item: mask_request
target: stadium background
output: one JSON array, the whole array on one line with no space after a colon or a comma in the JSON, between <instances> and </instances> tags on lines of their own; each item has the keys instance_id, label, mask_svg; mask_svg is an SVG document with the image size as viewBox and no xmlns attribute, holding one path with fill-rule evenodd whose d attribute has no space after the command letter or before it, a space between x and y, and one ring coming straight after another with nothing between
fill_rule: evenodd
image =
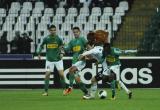
<instances>
[{"instance_id":1,"label":"stadium background","mask_svg":"<svg viewBox=\"0 0 160 110\"><path fill-rule=\"evenodd\" d=\"M33 56L33 63L36 55L35 51L42 37L46 36L48 34L47 27L51 24L56 25L57 29L57 33L63 40L66 45L73 37L71 30L72 27L77 26L81 28L81 34L85 37L88 32L100 29L105 30L109 32L109 39L113 46L118 47L122 49L137 49L138 53L130 56L135 56L135 61L137 61L137 56L160 56L160 47L159 49L160 41L160 23L159 19L160 17L160 13L159 9L160 1L158 0L109 0L105 1L101 0L42 0L11 0L9 1L1 0L0 11L0 37L3 33L7 33L7 40L12 41L14 37L15 32L19 31L21 34L25 32L34 40L31 44L31 54L28 56L24 54L15 54L17 55L10 54L10 46L8 43L8 53L0 55L2 61L0 61L2 63L4 63L6 70L11 62L17 64L16 59L23 60L21 64L26 66L27 59L32 60L31 56ZM8 73L1 72L0 82L11 80L7 77L1 76ZM140 68L134 63L135 66L128 68ZM25 66L23 66L24 72L28 71ZM147 62L153 64L154 64L155 60ZM143 65L146 66L146 62L144 62L142 57L143 64L140 67ZM126 64L122 61L122 67ZM157 69L155 69L156 72L153 74L158 74ZM16 77L14 75L15 79L10 77L10 78L16 81ZM27 80L25 77L19 80ZM129 65L130 59L126 60ZM154 58L160 61L158 57ZM18 64L15 68L19 68ZM0 69L4 69L3 65ZM40 75L39 78L44 79ZM43 53L45 56L45 49ZM36 65L41 67L43 65ZM4 61L10 59L10 61ZM138 85L137 87L143 87ZM36 62L41 62L40 60ZM159 63L156 64L159 65Z\"/></svg>"}]
</instances>

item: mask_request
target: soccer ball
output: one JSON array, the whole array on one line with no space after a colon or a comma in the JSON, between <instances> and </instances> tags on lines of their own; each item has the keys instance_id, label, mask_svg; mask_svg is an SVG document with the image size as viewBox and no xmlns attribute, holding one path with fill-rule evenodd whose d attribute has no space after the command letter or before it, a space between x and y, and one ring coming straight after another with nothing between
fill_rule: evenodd
<instances>
[{"instance_id":1,"label":"soccer ball","mask_svg":"<svg viewBox=\"0 0 160 110\"><path fill-rule=\"evenodd\" d=\"M107 92L104 90L100 90L98 93L98 97L101 99L105 99L107 96Z\"/></svg>"}]
</instances>

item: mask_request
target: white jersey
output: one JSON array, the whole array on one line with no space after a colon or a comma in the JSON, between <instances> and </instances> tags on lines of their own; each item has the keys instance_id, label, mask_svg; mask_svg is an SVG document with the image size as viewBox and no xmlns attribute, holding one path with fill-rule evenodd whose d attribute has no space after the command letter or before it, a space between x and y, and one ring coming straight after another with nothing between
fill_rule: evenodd
<instances>
[{"instance_id":1,"label":"white jersey","mask_svg":"<svg viewBox=\"0 0 160 110\"><path fill-rule=\"evenodd\" d=\"M94 48L90 50L83 53L82 55L85 56L89 55L90 56L95 59L99 62L102 61L102 57L103 47L101 46L95 46Z\"/></svg>"},{"instance_id":2,"label":"white jersey","mask_svg":"<svg viewBox=\"0 0 160 110\"><path fill-rule=\"evenodd\" d=\"M95 46L94 48L90 50L85 52L82 54L80 55L86 56L90 56L95 59L99 62L102 61L102 57L103 47L101 46ZM75 66L76 66L78 70L79 71L80 71L85 67L86 63L85 61L79 61L74 64L72 65Z\"/></svg>"}]
</instances>

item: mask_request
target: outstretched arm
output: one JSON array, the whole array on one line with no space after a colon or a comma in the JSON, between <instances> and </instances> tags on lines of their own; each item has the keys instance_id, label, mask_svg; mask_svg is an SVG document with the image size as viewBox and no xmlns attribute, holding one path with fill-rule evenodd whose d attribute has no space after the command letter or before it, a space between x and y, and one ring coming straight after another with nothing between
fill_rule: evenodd
<instances>
[{"instance_id":1,"label":"outstretched arm","mask_svg":"<svg viewBox=\"0 0 160 110\"><path fill-rule=\"evenodd\" d=\"M121 51L125 54L133 53L137 53L137 52L136 48L135 50L123 50Z\"/></svg>"}]
</instances>

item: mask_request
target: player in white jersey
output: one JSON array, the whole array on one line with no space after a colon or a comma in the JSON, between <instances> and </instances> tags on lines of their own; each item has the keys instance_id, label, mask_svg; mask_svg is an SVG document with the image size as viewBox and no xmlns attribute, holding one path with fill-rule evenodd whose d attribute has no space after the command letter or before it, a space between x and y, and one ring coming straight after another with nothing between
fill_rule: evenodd
<instances>
[{"instance_id":1,"label":"player in white jersey","mask_svg":"<svg viewBox=\"0 0 160 110\"><path fill-rule=\"evenodd\" d=\"M105 42L106 36L108 36L108 33L104 32L106 31L96 31L95 34L95 47L89 51L86 52L81 55L80 58L81 59L85 58L87 56L88 58L88 56L93 59L96 59L98 63L101 63L102 64L103 72L101 73L97 73L97 75L92 78L91 82L92 82L89 96L88 94L83 96L84 99L90 99L95 97L95 95L97 88L97 82L100 80L105 80L103 81L112 83L109 85L111 85L112 93L112 99L115 99L115 74L113 72L109 72L109 70L106 62L104 62L104 60L102 56L103 54L102 55L103 49L103 45ZM98 32L98 34L96 33Z\"/></svg>"},{"instance_id":2,"label":"player in white jersey","mask_svg":"<svg viewBox=\"0 0 160 110\"><path fill-rule=\"evenodd\" d=\"M91 83L90 94L88 95L84 95L83 98L86 99L91 99L95 98L95 94L97 90L97 82L101 80L106 81L104 82L108 82L112 83L109 85L111 85L112 93L112 99L115 99L115 75L114 73L109 71L108 66L103 57L102 58L103 53L102 55L103 50L103 44L104 44L108 41L105 40L107 40L106 36L108 36L108 33L103 31L98 31L98 35L96 30L95 35L95 40L96 44L101 44L101 48L98 49L102 50L101 52L98 51L97 46L94 47L94 51L92 50L88 51L90 52L83 53L81 57L83 58L83 57L88 55L89 53L92 57L93 56L93 58L97 60L97 62L102 64L103 72L101 73L97 73L96 76L95 76L91 79ZM95 56L94 53L98 53L99 54ZM92 54L93 52L93 55Z\"/></svg>"}]
</instances>

